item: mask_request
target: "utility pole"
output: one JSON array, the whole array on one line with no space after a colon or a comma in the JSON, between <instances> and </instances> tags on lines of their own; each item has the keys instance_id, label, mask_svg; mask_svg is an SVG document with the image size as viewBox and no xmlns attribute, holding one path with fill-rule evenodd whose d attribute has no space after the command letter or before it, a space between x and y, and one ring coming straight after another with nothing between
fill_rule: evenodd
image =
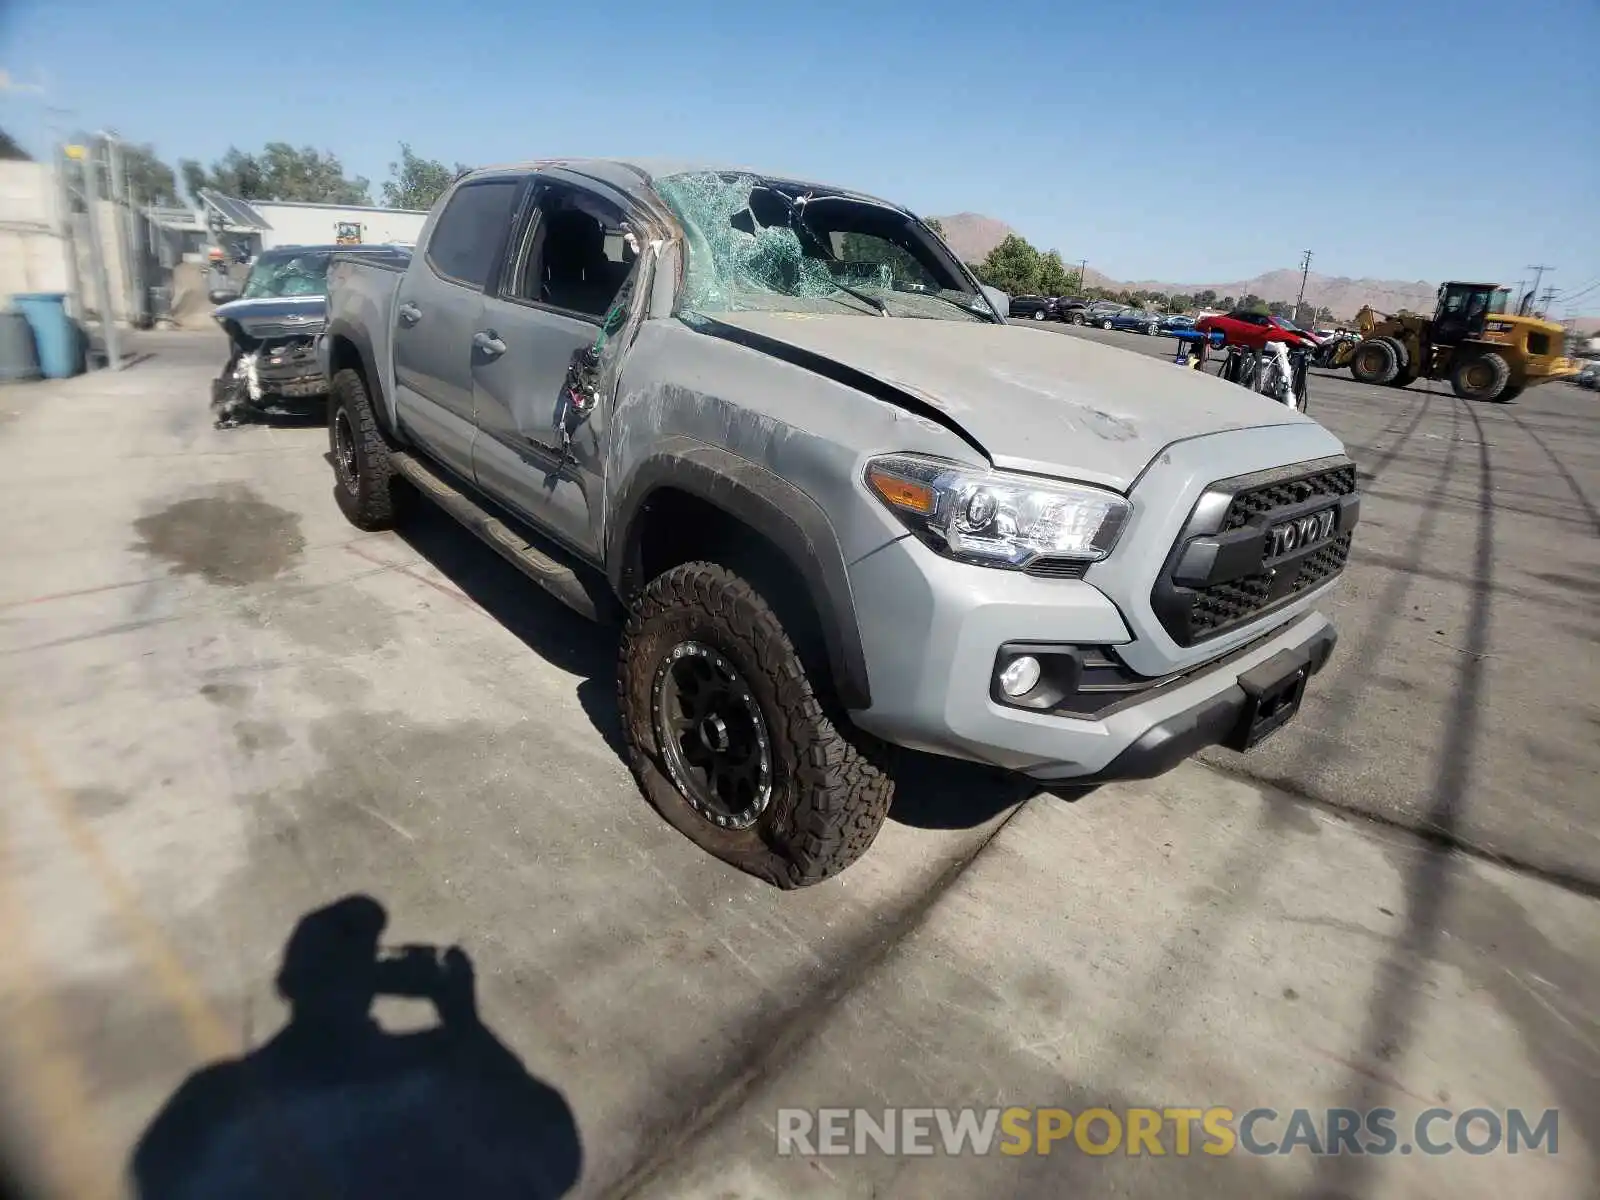
<instances>
[{"instance_id":1,"label":"utility pole","mask_svg":"<svg viewBox=\"0 0 1600 1200\"><path fill-rule=\"evenodd\" d=\"M1300 319L1300 311L1303 304L1310 264L1314 254L1309 248L1303 251L1301 264L1302 268L1302 278L1294 314L1296 322ZM1307 324L1315 325L1314 319Z\"/></svg>"},{"instance_id":2,"label":"utility pole","mask_svg":"<svg viewBox=\"0 0 1600 1200\"><path fill-rule=\"evenodd\" d=\"M1554 268L1544 265L1530 265L1525 268L1535 272L1534 281L1530 292L1537 297L1543 273Z\"/></svg>"},{"instance_id":3,"label":"utility pole","mask_svg":"<svg viewBox=\"0 0 1600 1200\"><path fill-rule=\"evenodd\" d=\"M1080 260L1080 273L1079 290L1080 294L1086 294L1087 285L1086 266L1087 260L1085 258Z\"/></svg>"},{"instance_id":4,"label":"utility pole","mask_svg":"<svg viewBox=\"0 0 1600 1200\"><path fill-rule=\"evenodd\" d=\"M1538 315L1548 317L1549 308L1554 300L1556 293L1556 289L1549 287L1544 292L1540 299L1542 310Z\"/></svg>"}]
</instances>

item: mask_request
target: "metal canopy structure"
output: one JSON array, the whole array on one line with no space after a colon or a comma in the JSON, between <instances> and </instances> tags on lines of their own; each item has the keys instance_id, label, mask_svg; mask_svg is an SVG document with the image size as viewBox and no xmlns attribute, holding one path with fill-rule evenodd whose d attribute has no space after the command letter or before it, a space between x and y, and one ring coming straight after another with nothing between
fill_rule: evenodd
<instances>
[{"instance_id":1,"label":"metal canopy structure","mask_svg":"<svg viewBox=\"0 0 1600 1200\"><path fill-rule=\"evenodd\" d=\"M270 231L273 227L253 206L246 201L224 195L209 189L200 189L199 197L206 209L216 214L224 225L232 228L259 231Z\"/></svg>"}]
</instances>

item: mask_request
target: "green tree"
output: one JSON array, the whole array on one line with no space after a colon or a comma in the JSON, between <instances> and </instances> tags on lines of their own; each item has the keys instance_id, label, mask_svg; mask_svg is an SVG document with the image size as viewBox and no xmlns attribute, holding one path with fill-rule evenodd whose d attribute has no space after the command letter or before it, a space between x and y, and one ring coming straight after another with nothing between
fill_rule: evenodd
<instances>
[{"instance_id":1,"label":"green tree","mask_svg":"<svg viewBox=\"0 0 1600 1200\"><path fill-rule=\"evenodd\" d=\"M1292 320L1294 311L1294 304L1283 301L1272 301L1267 306L1267 311L1272 315L1287 320Z\"/></svg>"},{"instance_id":2,"label":"green tree","mask_svg":"<svg viewBox=\"0 0 1600 1200\"><path fill-rule=\"evenodd\" d=\"M370 205L370 182L364 177L347 178L338 156L309 146L298 149L285 142L270 142L258 156L232 148L208 168L193 160L180 161L179 168L186 189L195 197L203 187L242 199L294 201L355 205Z\"/></svg>"},{"instance_id":3,"label":"green tree","mask_svg":"<svg viewBox=\"0 0 1600 1200\"><path fill-rule=\"evenodd\" d=\"M1240 309L1264 313L1268 311L1266 302L1260 297L1252 293L1248 293L1237 303Z\"/></svg>"},{"instance_id":4,"label":"green tree","mask_svg":"<svg viewBox=\"0 0 1600 1200\"><path fill-rule=\"evenodd\" d=\"M942 225L938 218L928 218L923 221L930 229L942 239L944 237Z\"/></svg>"},{"instance_id":5,"label":"green tree","mask_svg":"<svg viewBox=\"0 0 1600 1200\"><path fill-rule=\"evenodd\" d=\"M1073 277L1068 274L1059 251L1051 250L1040 257L1040 265L1038 282L1038 293L1048 296L1062 296L1070 293L1073 285Z\"/></svg>"},{"instance_id":6,"label":"green tree","mask_svg":"<svg viewBox=\"0 0 1600 1200\"><path fill-rule=\"evenodd\" d=\"M1197 293L1194 297L1197 307L1205 307L1213 305L1218 298L1216 292L1208 289Z\"/></svg>"},{"instance_id":7,"label":"green tree","mask_svg":"<svg viewBox=\"0 0 1600 1200\"><path fill-rule=\"evenodd\" d=\"M0 161L32 161L31 156L4 130L0 128Z\"/></svg>"},{"instance_id":8,"label":"green tree","mask_svg":"<svg viewBox=\"0 0 1600 1200\"><path fill-rule=\"evenodd\" d=\"M160 159L152 145L123 143L121 147L124 180L133 195L136 204L176 205L180 202L175 174L171 166ZM102 194L109 194L109 179L103 186Z\"/></svg>"},{"instance_id":9,"label":"green tree","mask_svg":"<svg viewBox=\"0 0 1600 1200\"><path fill-rule=\"evenodd\" d=\"M407 142L400 143L400 161L388 164L392 178L382 184L383 203L390 208L429 210L455 180L471 169L458 162L452 170L442 162L417 156Z\"/></svg>"},{"instance_id":10,"label":"green tree","mask_svg":"<svg viewBox=\"0 0 1600 1200\"><path fill-rule=\"evenodd\" d=\"M1018 235L1010 234L991 251L978 271L979 278L985 283L998 288L1010 295L1035 294L1040 290L1041 256L1036 248Z\"/></svg>"}]
</instances>

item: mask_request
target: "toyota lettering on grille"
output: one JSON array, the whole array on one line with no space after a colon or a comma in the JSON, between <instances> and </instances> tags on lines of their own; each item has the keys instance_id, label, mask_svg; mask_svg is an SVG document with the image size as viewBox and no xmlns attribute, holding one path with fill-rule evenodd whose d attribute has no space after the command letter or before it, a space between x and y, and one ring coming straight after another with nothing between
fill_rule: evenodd
<instances>
[{"instance_id":1,"label":"toyota lettering on grille","mask_svg":"<svg viewBox=\"0 0 1600 1200\"><path fill-rule=\"evenodd\" d=\"M1330 539L1334 534L1336 519L1336 509L1330 508L1271 527L1264 558L1269 561L1298 550L1303 550Z\"/></svg>"}]
</instances>

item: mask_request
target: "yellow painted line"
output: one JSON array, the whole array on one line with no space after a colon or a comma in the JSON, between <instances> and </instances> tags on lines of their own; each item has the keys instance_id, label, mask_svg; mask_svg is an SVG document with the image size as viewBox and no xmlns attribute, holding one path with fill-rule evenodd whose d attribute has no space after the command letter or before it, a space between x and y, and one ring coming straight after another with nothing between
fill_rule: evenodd
<instances>
[{"instance_id":1,"label":"yellow painted line","mask_svg":"<svg viewBox=\"0 0 1600 1200\"><path fill-rule=\"evenodd\" d=\"M77 813L71 796L55 776L37 743L26 730L14 728L14 738L32 779L76 850L97 878L127 936L168 1002L175 1008L193 1050L200 1058L212 1059L235 1052L236 1040L155 922L146 914L130 884L124 879L88 824Z\"/></svg>"},{"instance_id":2,"label":"yellow painted line","mask_svg":"<svg viewBox=\"0 0 1600 1200\"><path fill-rule=\"evenodd\" d=\"M4 826L5 812L0 808L0 997L7 997L9 1018L0 1029L9 1044L11 1060L19 1069L14 1084L20 1102L38 1121L28 1140L39 1148L44 1184L53 1194L90 1200L111 1200L120 1194L119 1175L97 1145L83 1070L48 1000L40 991L41 969L34 960L24 932L27 916L11 882L22 869Z\"/></svg>"}]
</instances>

